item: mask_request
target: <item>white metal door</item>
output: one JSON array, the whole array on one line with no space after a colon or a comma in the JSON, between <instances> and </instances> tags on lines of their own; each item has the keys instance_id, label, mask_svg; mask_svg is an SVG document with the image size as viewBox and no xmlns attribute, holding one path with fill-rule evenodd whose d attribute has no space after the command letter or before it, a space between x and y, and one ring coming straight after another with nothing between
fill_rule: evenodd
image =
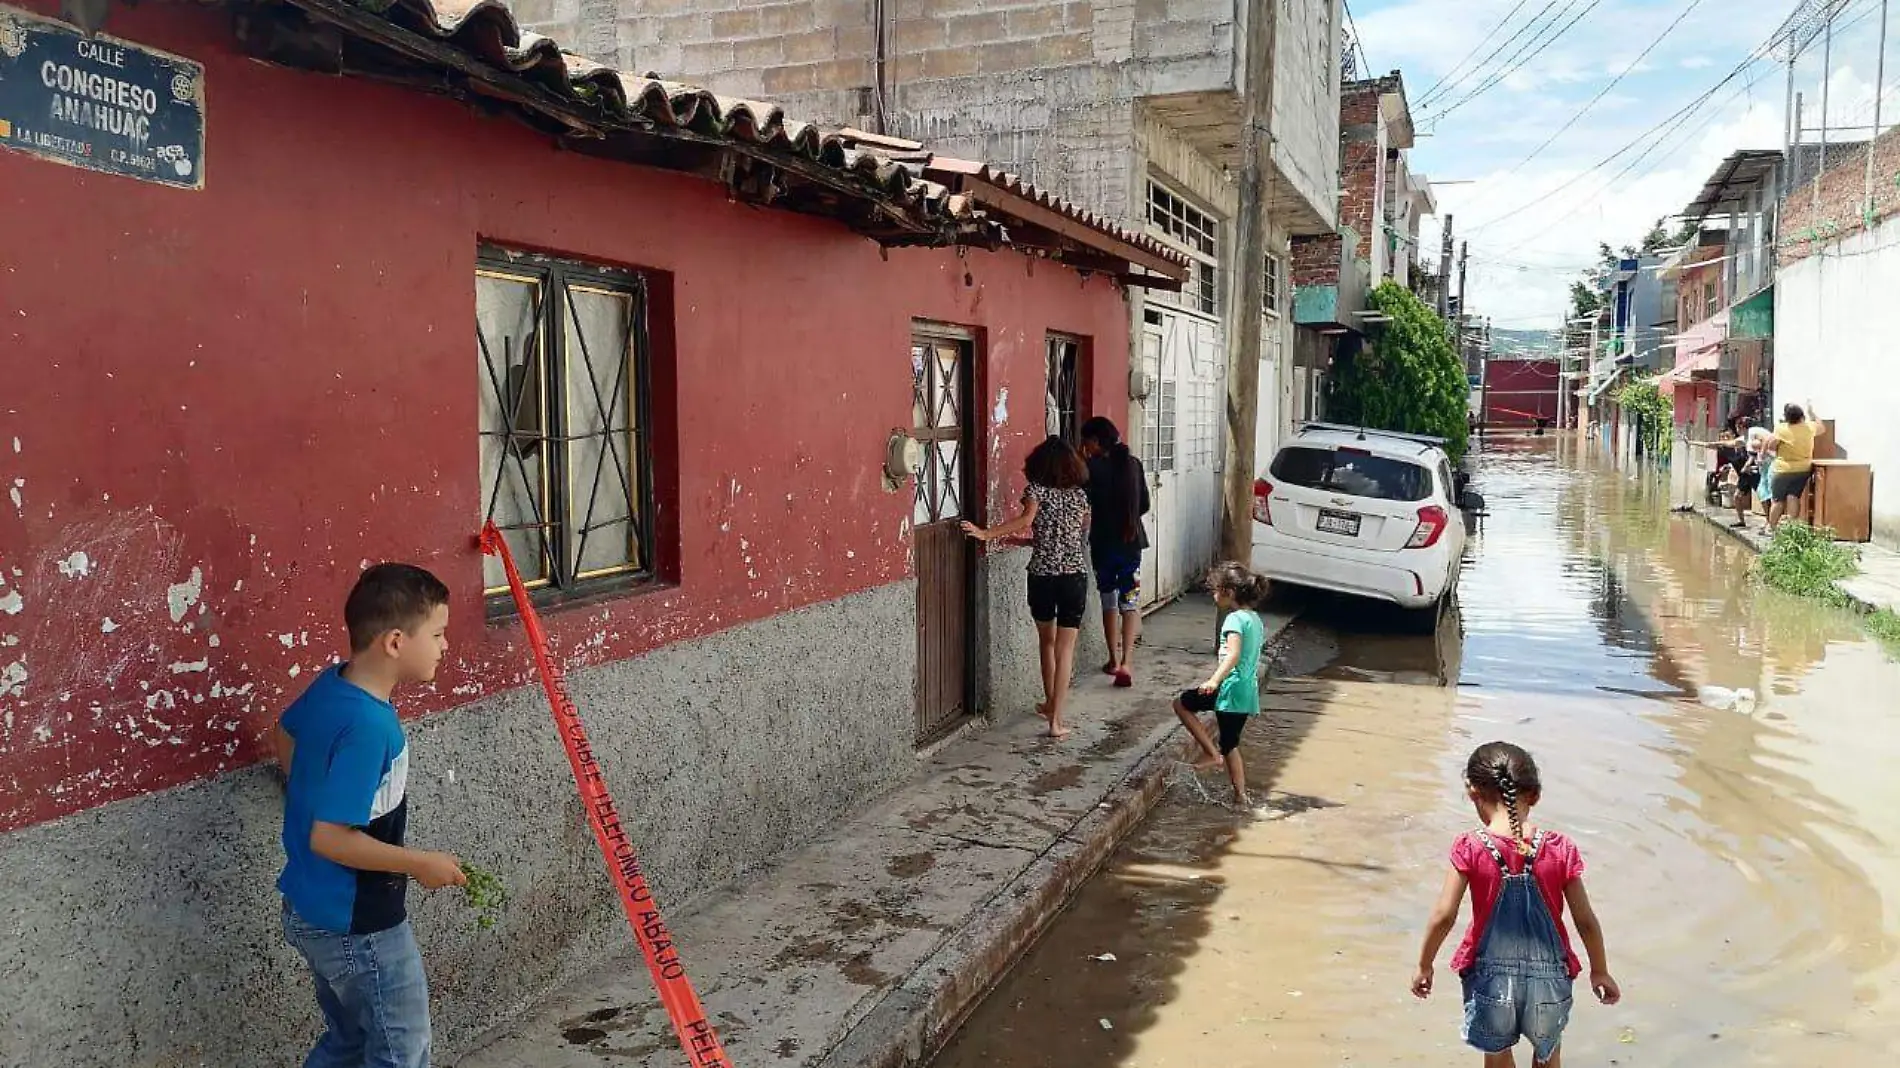
<instances>
[{"instance_id":1,"label":"white metal door","mask_svg":"<svg viewBox=\"0 0 1900 1068\"><path fill-rule=\"evenodd\" d=\"M1143 362L1152 361L1154 385L1145 409L1145 459L1153 488L1149 523L1150 549L1144 558L1144 597L1150 601L1170 598L1191 587L1212 561L1218 544L1220 509L1220 474L1223 459L1224 353L1219 326L1203 318L1163 310L1154 314L1159 321L1143 327Z\"/></svg>"},{"instance_id":2,"label":"white metal door","mask_svg":"<svg viewBox=\"0 0 1900 1068\"><path fill-rule=\"evenodd\" d=\"M1141 331L1140 367L1147 383L1147 395L1141 402L1141 457L1150 489L1151 508L1142 519L1149 544L1142 558L1142 601L1144 605L1152 604L1161 597L1157 562L1165 542L1161 503L1162 498L1163 452L1159 444L1163 440L1162 417L1166 416L1168 440L1172 441L1173 397L1172 387L1164 394L1162 387L1162 356L1164 349L1162 327L1155 322L1144 322Z\"/></svg>"}]
</instances>

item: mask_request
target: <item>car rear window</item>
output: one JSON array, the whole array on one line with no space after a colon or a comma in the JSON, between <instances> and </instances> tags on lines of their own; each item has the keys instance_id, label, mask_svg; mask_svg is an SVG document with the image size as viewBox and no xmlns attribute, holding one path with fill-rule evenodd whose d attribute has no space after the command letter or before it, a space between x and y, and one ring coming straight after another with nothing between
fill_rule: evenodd
<instances>
[{"instance_id":1,"label":"car rear window","mask_svg":"<svg viewBox=\"0 0 1900 1068\"><path fill-rule=\"evenodd\" d=\"M1367 498L1408 502L1423 500L1430 496L1431 478L1427 468L1408 462L1350 450L1291 445L1281 450L1270 468L1275 481L1306 488Z\"/></svg>"}]
</instances>

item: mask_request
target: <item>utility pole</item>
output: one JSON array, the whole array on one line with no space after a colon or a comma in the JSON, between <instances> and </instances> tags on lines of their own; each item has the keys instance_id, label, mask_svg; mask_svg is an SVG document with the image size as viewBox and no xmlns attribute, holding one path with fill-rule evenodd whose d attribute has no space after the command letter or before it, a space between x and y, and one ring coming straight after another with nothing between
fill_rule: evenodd
<instances>
[{"instance_id":1,"label":"utility pole","mask_svg":"<svg viewBox=\"0 0 1900 1068\"><path fill-rule=\"evenodd\" d=\"M1266 258L1269 233L1267 172L1271 164L1274 60L1279 0L1248 0L1246 5L1245 52L1237 226L1235 312L1227 356L1226 457L1222 550L1225 560L1251 561L1253 537L1252 513L1260 363L1262 355Z\"/></svg>"},{"instance_id":2,"label":"utility pole","mask_svg":"<svg viewBox=\"0 0 1900 1068\"><path fill-rule=\"evenodd\" d=\"M1437 310L1441 319L1447 319L1449 312L1450 278L1452 262L1454 217L1448 213L1444 219L1441 247L1441 256L1439 270L1439 288Z\"/></svg>"},{"instance_id":3,"label":"utility pole","mask_svg":"<svg viewBox=\"0 0 1900 1068\"><path fill-rule=\"evenodd\" d=\"M1864 210L1870 220L1874 209L1874 190L1876 165L1875 150L1880 138L1882 90L1885 74L1885 65L1888 30L1888 0L1882 0L1874 93L1873 127L1867 142L1867 151L1865 171Z\"/></svg>"},{"instance_id":4,"label":"utility pole","mask_svg":"<svg viewBox=\"0 0 1900 1068\"><path fill-rule=\"evenodd\" d=\"M1468 335L1472 319L1466 300L1466 272L1468 257L1468 240L1461 243L1460 255L1458 263L1457 318L1456 330L1459 341L1458 348L1460 359L1469 375L1472 362L1468 355L1472 350L1471 339Z\"/></svg>"}]
</instances>

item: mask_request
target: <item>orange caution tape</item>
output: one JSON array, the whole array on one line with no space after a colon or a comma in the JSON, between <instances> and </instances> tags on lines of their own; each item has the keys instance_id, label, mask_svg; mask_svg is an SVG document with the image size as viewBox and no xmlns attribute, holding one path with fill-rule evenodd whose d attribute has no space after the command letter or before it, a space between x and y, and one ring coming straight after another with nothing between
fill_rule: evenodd
<instances>
[{"instance_id":1,"label":"orange caution tape","mask_svg":"<svg viewBox=\"0 0 1900 1068\"><path fill-rule=\"evenodd\" d=\"M500 557L542 681L592 829L618 889L628 919L641 948L659 998L672 1023L688 1062L696 1068L731 1068L731 1064L685 972L673 938L660 913L610 795L561 672L554 662L547 637L503 537L492 522L485 524L479 539L483 553Z\"/></svg>"}]
</instances>

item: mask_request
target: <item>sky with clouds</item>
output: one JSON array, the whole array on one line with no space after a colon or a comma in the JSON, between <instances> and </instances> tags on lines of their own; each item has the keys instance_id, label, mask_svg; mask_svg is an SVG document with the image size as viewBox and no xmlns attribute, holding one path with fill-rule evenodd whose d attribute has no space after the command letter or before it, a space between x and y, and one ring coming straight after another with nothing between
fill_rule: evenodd
<instances>
[{"instance_id":1,"label":"sky with clouds","mask_svg":"<svg viewBox=\"0 0 1900 1068\"><path fill-rule=\"evenodd\" d=\"M1435 187L1441 217L1452 215L1456 237L1470 240L1468 291L1472 310L1504 328L1556 327L1563 317L1570 280L1595 260L1599 240L1617 246L1639 242L1653 220L1680 212L1726 155L1743 148L1782 148L1789 72L1778 54L1751 62L1664 138L1645 135L1757 54L1795 7L1794 0L1501 0L1348 0L1369 72L1401 71L1421 137L1411 153L1413 170L1452 183ZM1808 141L1819 141L1821 84L1827 68L1830 125L1864 127L1850 138L1864 138L1872 117L1881 0L1835 0L1841 10L1828 64L1819 39L1795 63L1795 89L1804 95ZM1900 121L1900 0L1892 0L1881 125ZM1440 239L1439 220L1426 220L1424 254L1435 261ZM1600 168L1598 163L1634 142L1638 145ZM1527 62L1530 49L1547 37L1551 43Z\"/></svg>"}]
</instances>

